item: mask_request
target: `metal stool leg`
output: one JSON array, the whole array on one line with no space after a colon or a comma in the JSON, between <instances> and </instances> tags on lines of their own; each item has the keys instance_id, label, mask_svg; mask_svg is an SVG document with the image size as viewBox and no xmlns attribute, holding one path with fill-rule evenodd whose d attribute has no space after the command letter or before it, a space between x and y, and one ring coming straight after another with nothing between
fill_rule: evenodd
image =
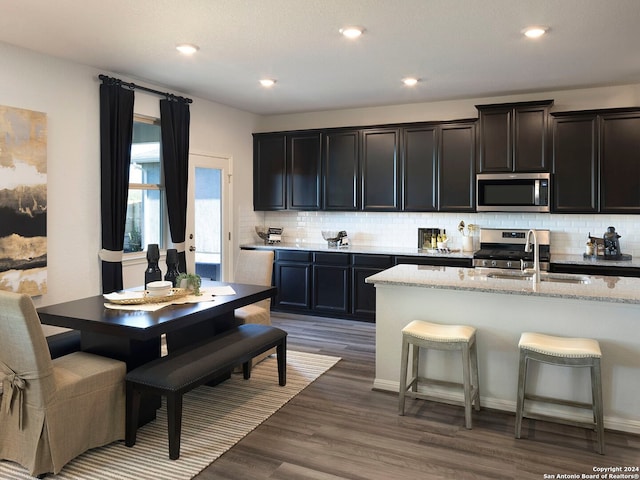
<instances>
[{"instance_id":1,"label":"metal stool leg","mask_svg":"<svg viewBox=\"0 0 640 480\"><path fill-rule=\"evenodd\" d=\"M474 338L470 348L471 362L472 386L475 386L475 407L476 411L480 411L480 402L479 379L478 370L477 347L477 343Z\"/></svg>"}]
</instances>

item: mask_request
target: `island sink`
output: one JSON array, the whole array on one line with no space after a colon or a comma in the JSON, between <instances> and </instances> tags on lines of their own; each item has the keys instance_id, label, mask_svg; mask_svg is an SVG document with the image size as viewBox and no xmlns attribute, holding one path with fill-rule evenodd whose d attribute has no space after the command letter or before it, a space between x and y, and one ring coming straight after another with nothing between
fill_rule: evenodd
<instances>
[{"instance_id":1,"label":"island sink","mask_svg":"<svg viewBox=\"0 0 640 480\"><path fill-rule=\"evenodd\" d=\"M587 284L591 283L590 279L587 276L577 275L559 274L555 273L541 272L538 279L542 282L551 282L577 284ZM526 271L524 272L520 271L508 272L501 271L503 272L491 272L486 274L487 278L518 280L533 280L535 273Z\"/></svg>"}]
</instances>

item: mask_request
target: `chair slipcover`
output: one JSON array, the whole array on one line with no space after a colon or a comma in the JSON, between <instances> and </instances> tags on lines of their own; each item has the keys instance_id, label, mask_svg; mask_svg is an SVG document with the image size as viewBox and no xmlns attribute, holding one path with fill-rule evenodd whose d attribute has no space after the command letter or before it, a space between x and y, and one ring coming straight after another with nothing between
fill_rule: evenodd
<instances>
[{"instance_id":1,"label":"chair slipcover","mask_svg":"<svg viewBox=\"0 0 640 480\"><path fill-rule=\"evenodd\" d=\"M255 285L268 286L272 286L272 277L274 256L274 252L270 250L240 250L240 252L234 278L235 282ZM244 324L249 323L267 325L271 325L270 311L271 299L266 299L235 310L235 318ZM274 352L276 350L270 350L253 359L253 365Z\"/></svg>"},{"instance_id":2,"label":"chair slipcover","mask_svg":"<svg viewBox=\"0 0 640 480\"><path fill-rule=\"evenodd\" d=\"M65 464L88 449L104 445L116 440L124 439L125 415L124 377L126 373L126 366L123 362L83 352L76 352L52 360L33 302L29 296L15 293L0 291L0 406L0 459L13 461L21 465L35 476L51 472L58 474Z\"/></svg>"}]
</instances>

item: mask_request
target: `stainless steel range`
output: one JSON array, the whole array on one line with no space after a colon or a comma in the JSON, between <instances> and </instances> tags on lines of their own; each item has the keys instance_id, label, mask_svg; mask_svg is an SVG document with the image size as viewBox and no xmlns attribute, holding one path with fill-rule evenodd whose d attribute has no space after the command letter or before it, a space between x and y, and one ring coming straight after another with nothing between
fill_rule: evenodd
<instances>
[{"instance_id":1,"label":"stainless steel range","mask_svg":"<svg viewBox=\"0 0 640 480\"><path fill-rule=\"evenodd\" d=\"M524 229L480 229L480 249L474 253L473 262L474 267L500 268L507 269L525 269L534 267L534 253L532 248L530 253L525 251L526 239L528 230ZM539 248L540 271L549 271L550 247L550 230L536 230L535 230Z\"/></svg>"}]
</instances>

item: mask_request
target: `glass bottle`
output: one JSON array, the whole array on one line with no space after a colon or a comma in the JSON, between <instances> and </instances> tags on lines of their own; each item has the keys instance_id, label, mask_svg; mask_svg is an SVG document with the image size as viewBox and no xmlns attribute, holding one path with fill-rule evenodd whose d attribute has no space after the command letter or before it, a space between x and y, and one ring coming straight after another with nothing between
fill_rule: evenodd
<instances>
[{"instance_id":1,"label":"glass bottle","mask_svg":"<svg viewBox=\"0 0 640 480\"><path fill-rule=\"evenodd\" d=\"M174 288L177 287L177 278L180 274L178 267L178 256L177 249L168 249L166 253L166 257L167 271L164 277L164 280L172 282Z\"/></svg>"},{"instance_id":2,"label":"glass bottle","mask_svg":"<svg viewBox=\"0 0 640 480\"><path fill-rule=\"evenodd\" d=\"M162 274L158 264L159 263L160 255L159 248L158 244L149 244L147 247L147 257L148 265L145 271L145 289L147 288L147 284L154 281L158 281L162 280Z\"/></svg>"}]
</instances>

